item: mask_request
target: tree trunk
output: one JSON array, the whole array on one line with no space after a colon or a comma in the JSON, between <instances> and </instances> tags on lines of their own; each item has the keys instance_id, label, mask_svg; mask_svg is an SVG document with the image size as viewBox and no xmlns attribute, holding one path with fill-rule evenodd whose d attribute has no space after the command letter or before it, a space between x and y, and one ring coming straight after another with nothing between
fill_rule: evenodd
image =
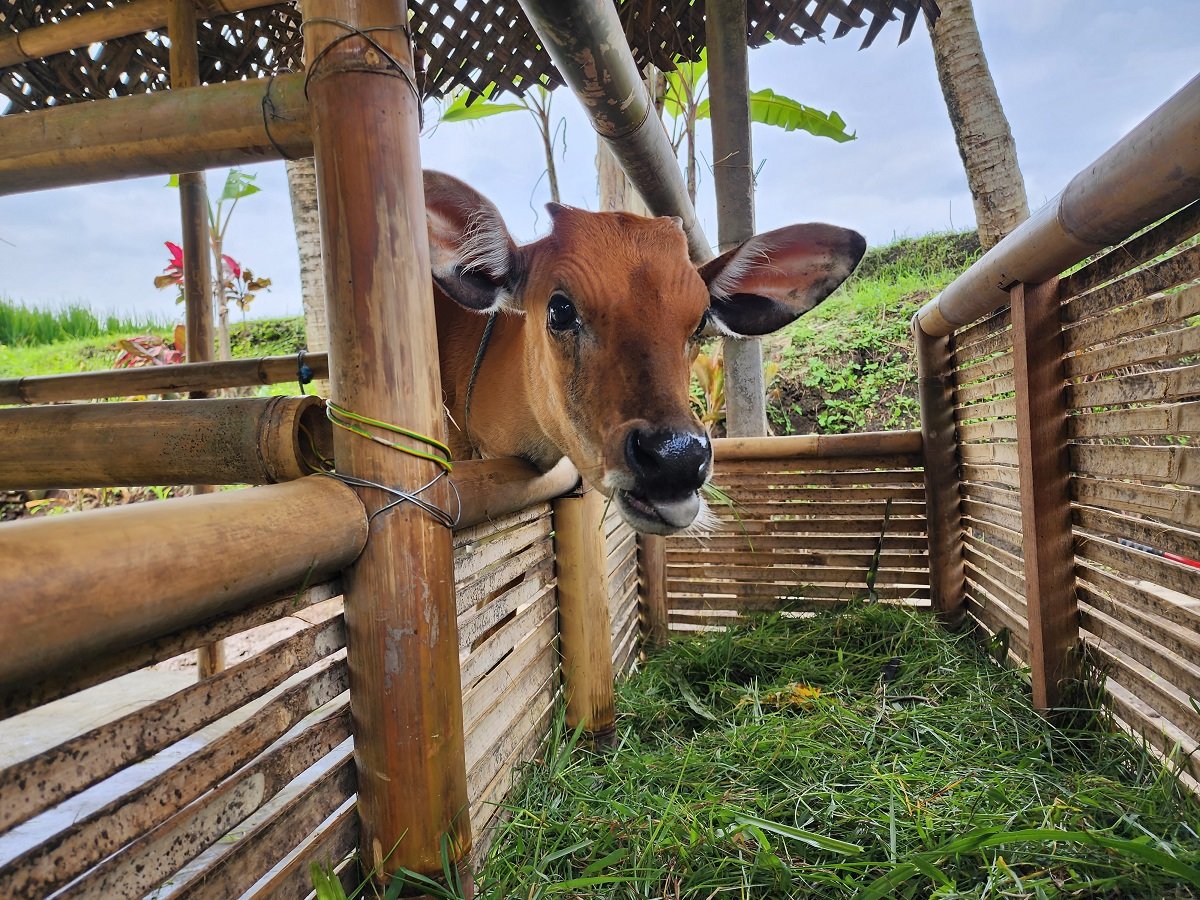
<instances>
[{"instance_id":1,"label":"tree trunk","mask_svg":"<svg viewBox=\"0 0 1200 900\"><path fill-rule=\"evenodd\" d=\"M599 212L625 211L645 216L651 215L640 195L626 176L619 163L608 148L604 139L598 136L596 162L598 182Z\"/></svg>"},{"instance_id":2,"label":"tree trunk","mask_svg":"<svg viewBox=\"0 0 1200 900\"><path fill-rule=\"evenodd\" d=\"M938 75L973 199L980 241L986 251L1030 215L1025 186L1019 167L1015 144L984 54L971 0L940 0L941 15L930 31Z\"/></svg>"},{"instance_id":3,"label":"tree trunk","mask_svg":"<svg viewBox=\"0 0 1200 900\"><path fill-rule=\"evenodd\" d=\"M307 348L310 352L326 352L329 346L322 258L322 250L317 203L317 188L313 158L286 161L286 166L300 268L301 296L304 313Z\"/></svg>"},{"instance_id":4,"label":"tree trunk","mask_svg":"<svg viewBox=\"0 0 1200 900\"><path fill-rule=\"evenodd\" d=\"M226 291L227 271L223 257L223 241L218 237L212 237L212 246L215 276L213 281L214 299L217 309L218 323L218 360L227 361L232 359L228 319L228 300Z\"/></svg>"}]
</instances>

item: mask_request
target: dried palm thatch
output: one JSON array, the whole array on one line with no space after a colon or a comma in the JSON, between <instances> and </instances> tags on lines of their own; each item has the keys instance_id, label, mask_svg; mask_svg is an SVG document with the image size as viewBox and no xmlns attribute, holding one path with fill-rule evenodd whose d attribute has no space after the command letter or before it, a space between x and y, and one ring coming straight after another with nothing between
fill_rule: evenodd
<instances>
[{"instance_id":1,"label":"dried palm thatch","mask_svg":"<svg viewBox=\"0 0 1200 900\"><path fill-rule=\"evenodd\" d=\"M422 88L426 96L440 96L460 86L477 93L523 93L534 85L556 88L562 81L516 0L411 0L410 23L416 48ZM162 27L55 54L45 59L25 59L0 71L0 94L8 98L11 112L164 89L169 85L167 35ZM199 27L200 78L208 83L268 76L301 68L302 42L299 12L291 2L207 19ZM797 45L830 33L837 39L856 29L866 29L862 47L870 45L889 21L901 21L900 42L908 38L919 14L938 15L935 0L749 0L746 42L753 48L777 39ZM695 60L704 46L704 0L618 0L620 16L639 66L649 62L670 71L677 60ZM0 40L21 49L9 35L54 25L68 19L137 0L0 0Z\"/></svg>"}]
</instances>

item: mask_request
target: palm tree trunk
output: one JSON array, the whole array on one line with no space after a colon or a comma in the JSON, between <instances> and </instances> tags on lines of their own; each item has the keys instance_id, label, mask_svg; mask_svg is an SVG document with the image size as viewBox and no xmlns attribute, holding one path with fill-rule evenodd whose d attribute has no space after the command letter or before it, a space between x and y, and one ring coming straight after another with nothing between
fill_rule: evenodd
<instances>
[{"instance_id":1,"label":"palm tree trunk","mask_svg":"<svg viewBox=\"0 0 1200 900\"><path fill-rule=\"evenodd\" d=\"M1012 135L984 54L971 0L940 0L941 15L930 29L936 68L973 199L980 241L984 249L991 247L1029 216L1028 201Z\"/></svg>"},{"instance_id":2,"label":"palm tree trunk","mask_svg":"<svg viewBox=\"0 0 1200 900\"><path fill-rule=\"evenodd\" d=\"M314 162L312 158L287 161L286 166L300 268L301 293L308 350L314 352L328 350L328 338L322 256Z\"/></svg>"}]
</instances>

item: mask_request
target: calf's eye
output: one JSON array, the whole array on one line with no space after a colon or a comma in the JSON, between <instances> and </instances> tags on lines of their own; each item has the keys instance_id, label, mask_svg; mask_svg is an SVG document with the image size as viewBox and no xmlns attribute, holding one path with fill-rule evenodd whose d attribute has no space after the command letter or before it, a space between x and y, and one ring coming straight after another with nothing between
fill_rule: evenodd
<instances>
[{"instance_id":1,"label":"calf's eye","mask_svg":"<svg viewBox=\"0 0 1200 900\"><path fill-rule=\"evenodd\" d=\"M581 321L575 306L563 293L555 293L550 298L547 309L547 324L550 330L557 332L569 332L578 331L581 326Z\"/></svg>"}]
</instances>

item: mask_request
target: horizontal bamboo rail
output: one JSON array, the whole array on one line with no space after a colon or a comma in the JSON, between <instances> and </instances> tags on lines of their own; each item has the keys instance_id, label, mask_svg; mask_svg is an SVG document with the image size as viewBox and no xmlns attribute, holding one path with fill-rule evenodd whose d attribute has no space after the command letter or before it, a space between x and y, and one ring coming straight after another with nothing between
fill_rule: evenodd
<instances>
[{"instance_id":1,"label":"horizontal bamboo rail","mask_svg":"<svg viewBox=\"0 0 1200 900\"><path fill-rule=\"evenodd\" d=\"M191 363L106 371L0 379L0 405L50 403L158 394L216 390L225 388L284 383L298 381L298 356L290 355L216 362ZM328 378L327 354L323 353L305 354L304 363L312 369L314 381Z\"/></svg>"},{"instance_id":2,"label":"horizontal bamboo rail","mask_svg":"<svg viewBox=\"0 0 1200 900\"><path fill-rule=\"evenodd\" d=\"M716 461L794 458L878 457L892 454L918 454L922 452L922 436L920 430L909 430L833 435L809 435L741 438L719 438L712 441Z\"/></svg>"},{"instance_id":3,"label":"horizontal bamboo rail","mask_svg":"<svg viewBox=\"0 0 1200 900\"><path fill-rule=\"evenodd\" d=\"M0 570L5 572L5 589L0 594L0 685L10 687L42 678L85 659L144 642L237 610L273 592L326 580L356 559L367 541L365 508L351 489L330 477L316 476L285 484L6 524L0 544Z\"/></svg>"},{"instance_id":4,"label":"horizontal bamboo rail","mask_svg":"<svg viewBox=\"0 0 1200 900\"><path fill-rule=\"evenodd\" d=\"M1196 77L1093 163L1082 170L1059 195L992 248L945 290L922 307L917 316L922 330L932 336L944 336L1009 302L1011 288L1018 283L1040 284L1096 252L1130 235L1200 197L1200 76Z\"/></svg>"},{"instance_id":5,"label":"horizontal bamboo rail","mask_svg":"<svg viewBox=\"0 0 1200 900\"><path fill-rule=\"evenodd\" d=\"M96 43L162 28L166 25L172 0L128 0L111 7L103 7L71 16L61 21L23 30L0 38L0 69L48 57L52 55ZM205 18L239 12L271 5L276 0L200 0L197 4L199 18Z\"/></svg>"},{"instance_id":6,"label":"horizontal bamboo rail","mask_svg":"<svg viewBox=\"0 0 1200 900\"><path fill-rule=\"evenodd\" d=\"M332 455L330 427L319 397L179 400L35 407L0 410L0 485L9 490L108 486L193 484L265 484L297 479L322 469L320 458Z\"/></svg>"},{"instance_id":7,"label":"horizontal bamboo rail","mask_svg":"<svg viewBox=\"0 0 1200 900\"><path fill-rule=\"evenodd\" d=\"M538 473L528 462L514 458L468 460L455 463L451 479L457 490L461 501L461 510L456 528L461 529L477 525L506 516L532 505L548 501L571 491L579 483L579 475L569 461L565 460L545 474Z\"/></svg>"},{"instance_id":8,"label":"horizontal bamboo rail","mask_svg":"<svg viewBox=\"0 0 1200 900\"><path fill-rule=\"evenodd\" d=\"M133 177L193 171L293 157L311 156L312 148L303 73L243 81L64 106L0 118L0 195Z\"/></svg>"}]
</instances>

